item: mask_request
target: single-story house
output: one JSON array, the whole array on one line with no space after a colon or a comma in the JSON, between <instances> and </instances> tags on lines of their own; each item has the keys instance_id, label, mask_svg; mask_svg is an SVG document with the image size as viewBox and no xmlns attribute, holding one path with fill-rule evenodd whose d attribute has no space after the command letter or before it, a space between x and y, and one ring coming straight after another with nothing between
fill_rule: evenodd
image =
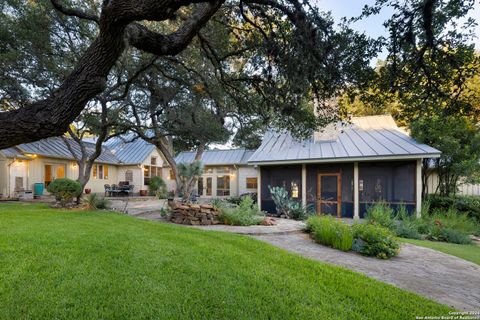
<instances>
[{"instance_id":1,"label":"single-story house","mask_svg":"<svg viewBox=\"0 0 480 320\"><path fill-rule=\"evenodd\" d=\"M78 179L78 167L75 159L65 144L64 140L58 137L54 137L35 142L23 144L0 151L0 197L15 197L20 195L26 190L33 190L34 183L43 183L46 188L54 179L61 178ZM134 193L142 189L148 189L148 183L150 178L157 175L163 177L167 182L169 190L174 188L174 182L169 180L169 169L164 158L156 147L140 139L133 140L133 136L126 136L113 138L104 144L103 151L93 166L90 180L86 187L97 193L103 193L106 185L119 184L122 180L134 185ZM81 155L79 145L72 140L66 139L77 155ZM93 142L85 142L86 148L89 154L93 153L95 146Z\"/></svg>"},{"instance_id":2,"label":"single-story house","mask_svg":"<svg viewBox=\"0 0 480 320\"><path fill-rule=\"evenodd\" d=\"M269 191L269 186L282 186L287 190L292 198L296 198L304 205L311 205L318 212L331 214L340 217L361 218L372 203L383 201L394 207L405 205L409 211L420 214L421 202L421 166L423 158L435 158L440 156L439 150L417 142L395 124L392 116L371 116L353 118L351 124L343 125L339 123L330 125L323 132L317 132L309 139L300 141L295 139L287 132L267 132L261 145L250 158L248 163L258 169L258 202L263 210L273 212L275 207Z\"/></svg>"},{"instance_id":3,"label":"single-story house","mask_svg":"<svg viewBox=\"0 0 480 320\"><path fill-rule=\"evenodd\" d=\"M368 206L379 201L388 202L393 208L403 204L412 212L421 212L421 163L423 158L435 158L440 156L439 150L417 142L395 124L392 116L369 116L352 118L349 124L336 123L329 126L324 131L314 133L310 139L297 140L287 132L268 131L265 135L261 145L257 150L237 149L204 151L201 159L204 165L204 172L197 185L197 195L205 198L238 196L247 193L257 193L259 205L263 211L274 212L275 208L268 186L282 186L289 192L290 196L303 204L312 206L316 211L342 217L363 218ZM47 185L56 178L65 177L77 179L78 169L73 157L61 138L48 138L40 141L0 150L0 194L11 197L23 190L32 189L35 182ZM167 183L168 190L175 189L175 182L171 175L171 171L164 158L156 147L140 139L133 139L133 135L110 139L104 146L102 154L95 163L90 181L87 187L98 193L104 192L104 184L117 184L122 181L127 181L135 186L134 192L148 188L149 178L160 175ZM182 152L176 156L177 163L193 163L195 152ZM89 152L93 152L94 144L86 142ZM73 148L79 153L78 144L69 141Z\"/></svg>"}]
</instances>

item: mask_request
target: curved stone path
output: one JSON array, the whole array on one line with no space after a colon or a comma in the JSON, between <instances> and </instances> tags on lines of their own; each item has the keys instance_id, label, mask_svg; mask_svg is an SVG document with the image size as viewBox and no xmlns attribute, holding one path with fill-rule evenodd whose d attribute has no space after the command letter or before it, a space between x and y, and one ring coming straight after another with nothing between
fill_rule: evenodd
<instances>
[{"instance_id":1,"label":"curved stone path","mask_svg":"<svg viewBox=\"0 0 480 320\"><path fill-rule=\"evenodd\" d=\"M384 260L367 257L351 252L344 252L314 243L307 234L301 233L297 234L253 236L258 239L308 258L344 267L359 272L376 279L416 293L459 310L470 311L480 311L480 266L465 260L431 249L403 243L399 255L389 260Z\"/></svg>"}]
</instances>

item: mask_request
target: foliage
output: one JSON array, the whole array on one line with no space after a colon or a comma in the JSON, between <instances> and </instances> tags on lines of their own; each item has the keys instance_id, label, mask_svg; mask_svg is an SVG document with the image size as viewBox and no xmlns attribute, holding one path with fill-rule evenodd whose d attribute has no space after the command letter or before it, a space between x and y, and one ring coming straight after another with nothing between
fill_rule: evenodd
<instances>
[{"instance_id":1,"label":"foliage","mask_svg":"<svg viewBox=\"0 0 480 320\"><path fill-rule=\"evenodd\" d=\"M90 193L92 194L87 195L87 197L83 199L83 201L86 206L89 210L103 209L107 209L110 205L110 201L104 197L102 197L95 193Z\"/></svg>"},{"instance_id":2,"label":"foliage","mask_svg":"<svg viewBox=\"0 0 480 320\"><path fill-rule=\"evenodd\" d=\"M203 165L201 161L196 161L187 164L181 163L177 165L178 174L180 178L180 184L179 188L184 199L190 199L191 194L193 191L194 186L194 182L202 175L203 171Z\"/></svg>"},{"instance_id":3,"label":"foliage","mask_svg":"<svg viewBox=\"0 0 480 320\"><path fill-rule=\"evenodd\" d=\"M150 195L154 195L159 198L162 199L166 198L167 194L167 187L165 182L161 177L157 176L151 178L148 187Z\"/></svg>"},{"instance_id":4,"label":"foliage","mask_svg":"<svg viewBox=\"0 0 480 320\"><path fill-rule=\"evenodd\" d=\"M411 239L421 239L422 237L418 230L418 226L417 224L405 221L402 221L397 227L395 231L397 236L399 237Z\"/></svg>"},{"instance_id":5,"label":"foliage","mask_svg":"<svg viewBox=\"0 0 480 320\"><path fill-rule=\"evenodd\" d=\"M241 203L242 199L242 197L240 196L232 196L224 200L230 203L235 205L239 205Z\"/></svg>"},{"instance_id":6,"label":"foliage","mask_svg":"<svg viewBox=\"0 0 480 320\"><path fill-rule=\"evenodd\" d=\"M243 197L239 205L233 208L225 206L221 207L221 213L219 218L224 224L231 225L243 226L254 225L258 225L264 218L264 214L259 210L257 205L253 201L250 197Z\"/></svg>"},{"instance_id":7,"label":"foliage","mask_svg":"<svg viewBox=\"0 0 480 320\"><path fill-rule=\"evenodd\" d=\"M399 244L395 239L394 235L390 230L379 225L363 223L365 224L355 224L353 227L353 232L355 240L352 249L355 251L368 256L374 256L381 259L388 259L398 254L400 248Z\"/></svg>"},{"instance_id":8,"label":"foliage","mask_svg":"<svg viewBox=\"0 0 480 320\"><path fill-rule=\"evenodd\" d=\"M438 210L445 211L451 208L455 208L459 213L464 213L466 214L480 223L480 197L476 196L451 196L449 197L437 195L429 195L426 200L428 201L432 210L436 209Z\"/></svg>"},{"instance_id":9,"label":"foliage","mask_svg":"<svg viewBox=\"0 0 480 320\"><path fill-rule=\"evenodd\" d=\"M75 197L79 196L82 192L82 188L79 182L70 179L64 178L59 178L61 179L56 179L49 184L47 188L47 191L55 196L56 200L59 201L62 206L64 206L72 201Z\"/></svg>"},{"instance_id":10,"label":"foliage","mask_svg":"<svg viewBox=\"0 0 480 320\"><path fill-rule=\"evenodd\" d=\"M168 207L163 207L160 209L160 213L161 217L168 217L170 215L171 211L169 207L167 206Z\"/></svg>"},{"instance_id":11,"label":"foliage","mask_svg":"<svg viewBox=\"0 0 480 320\"><path fill-rule=\"evenodd\" d=\"M468 235L465 234L461 232L456 229L446 228L442 228L439 235L438 239L439 241L443 241L451 243L462 244L471 244L472 242Z\"/></svg>"},{"instance_id":12,"label":"foliage","mask_svg":"<svg viewBox=\"0 0 480 320\"><path fill-rule=\"evenodd\" d=\"M440 317L453 309L415 294L345 269L307 259L251 238L229 233L209 232L169 224L153 223L115 213L101 214L94 212L58 212L43 204L0 204L0 239L1 255L0 308L2 316L7 319L138 319L139 315L152 319L349 319L354 318L368 320L381 319L398 320L413 319L421 313ZM185 301L202 301L189 308L185 308ZM29 305L24 310L18 305Z\"/></svg>"},{"instance_id":13,"label":"foliage","mask_svg":"<svg viewBox=\"0 0 480 320\"><path fill-rule=\"evenodd\" d=\"M280 216L297 220L304 220L313 213L311 209L307 206L301 206L303 205L296 200L289 197L288 193L285 188L279 187L268 187L272 198L275 204L277 213Z\"/></svg>"},{"instance_id":14,"label":"foliage","mask_svg":"<svg viewBox=\"0 0 480 320\"><path fill-rule=\"evenodd\" d=\"M475 121L465 116L456 115L448 116L440 116L439 115L416 119L411 125L412 135L420 142L425 143L442 151L441 157L433 160L434 167L437 171L439 179L438 189L430 191L438 192L443 196L450 196L456 194L459 182L463 179L467 182L478 182L480 175L480 129Z\"/></svg>"},{"instance_id":15,"label":"foliage","mask_svg":"<svg viewBox=\"0 0 480 320\"><path fill-rule=\"evenodd\" d=\"M325 216L312 216L307 219L307 229L312 235L316 242L344 251L348 251L352 248L353 238L353 234L349 225L340 220L333 217L324 215Z\"/></svg>"},{"instance_id":16,"label":"foliage","mask_svg":"<svg viewBox=\"0 0 480 320\"><path fill-rule=\"evenodd\" d=\"M396 221L394 219L394 212L392 208L386 203L382 202L378 202L373 205L368 207L365 217L367 223L379 225L393 231L396 229L397 225Z\"/></svg>"}]
</instances>

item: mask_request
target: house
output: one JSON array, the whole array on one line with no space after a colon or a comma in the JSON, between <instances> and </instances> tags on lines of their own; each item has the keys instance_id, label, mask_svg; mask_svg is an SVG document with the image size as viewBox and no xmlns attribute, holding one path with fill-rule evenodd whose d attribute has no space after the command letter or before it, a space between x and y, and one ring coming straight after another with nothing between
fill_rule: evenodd
<instances>
[{"instance_id":1,"label":"house","mask_svg":"<svg viewBox=\"0 0 480 320\"><path fill-rule=\"evenodd\" d=\"M258 150L237 149L205 151L202 156L204 171L196 187L198 196L206 198L238 196L247 193L257 193L258 203L263 211L276 212L268 187L279 186L284 187L292 198L296 199L304 205L312 206L317 212L328 213L339 217L362 218L370 204L380 201L385 202L395 208L403 204L410 212L420 213L421 203L421 159L439 157L441 151L417 142L395 124L391 116L354 117L349 124L338 123L332 124L320 132L315 132L310 139L297 140L287 132L268 131ZM32 189L33 183L43 183L47 185L56 178L65 177L76 179L78 172L74 159L61 138L50 138L37 142L25 144L0 151L0 193L11 196L25 189ZM135 186L134 192L147 188L151 177L160 176L166 181L168 190L175 189L175 182L164 158L156 147L131 135L112 139L105 143L102 154L96 161L88 187L94 192L103 192L105 184L117 184L121 181L127 181ZM176 156L177 163L192 163L195 156L195 152L182 152ZM87 148L93 153L94 143L87 143ZM79 153L78 146L70 140L73 148Z\"/></svg>"},{"instance_id":2,"label":"house","mask_svg":"<svg viewBox=\"0 0 480 320\"><path fill-rule=\"evenodd\" d=\"M299 141L286 132L267 132L261 145L250 158L248 163L258 169L258 202L263 210L273 212L275 208L269 190L269 186L282 186L288 191L291 197L299 200L304 205L312 205L317 212L332 214L339 217L362 218L370 204L380 201L386 202L394 208L404 204L409 211L420 214L421 202L421 164L423 158L435 158L440 156L439 150L417 142L397 126L391 116L371 116L353 118L351 124L343 125L339 123L330 125L322 132L316 132L310 139Z\"/></svg>"},{"instance_id":3,"label":"house","mask_svg":"<svg viewBox=\"0 0 480 320\"><path fill-rule=\"evenodd\" d=\"M248 160L255 151L246 149L231 149L227 150L208 150L203 152L201 159L204 169L203 175L198 181L196 189L199 196L207 198L237 196L248 193L253 193L257 192L258 185L256 168L248 164ZM195 152L181 152L175 159L177 163L190 163L194 161L195 156Z\"/></svg>"},{"instance_id":4,"label":"house","mask_svg":"<svg viewBox=\"0 0 480 320\"><path fill-rule=\"evenodd\" d=\"M58 137L54 137L35 142L23 144L0 151L0 195L7 197L19 196L25 190L33 190L34 183L43 183L46 188L55 178L63 178L78 179L78 167L75 159L65 144L64 140ZM142 189L148 189L148 183L150 178L157 175L163 177L168 183L169 190L174 188L174 182L168 180L169 169L164 159L155 146L140 139L133 140L133 136L126 136L113 138L105 143L101 154L96 161L92 169L90 180L86 187L97 193L103 193L105 184L117 184L121 181L127 181L134 186L134 192L138 193ZM81 153L79 146L72 140L66 139L78 157ZM93 142L84 142L88 153L93 153L95 146Z\"/></svg>"}]
</instances>

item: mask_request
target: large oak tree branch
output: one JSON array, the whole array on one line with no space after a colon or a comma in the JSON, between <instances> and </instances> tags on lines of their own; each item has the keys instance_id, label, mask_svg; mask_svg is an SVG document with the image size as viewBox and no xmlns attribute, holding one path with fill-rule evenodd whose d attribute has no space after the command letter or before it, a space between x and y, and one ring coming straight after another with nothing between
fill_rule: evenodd
<instances>
[{"instance_id":1,"label":"large oak tree branch","mask_svg":"<svg viewBox=\"0 0 480 320\"><path fill-rule=\"evenodd\" d=\"M56 91L48 98L15 110L0 113L0 149L6 148L23 143L37 141L44 138L63 135L70 125L85 107L86 103L104 90L106 86L106 79L111 69L124 51L126 43L134 46L139 49L159 55L171 55L179 53L187 46L196 34L208 21L219 8L224 1L220 0L200 5L177 31L169 35L162 35L150 31L145 27L131 22L151 17L152 12L156 12L155 21L170 18L172 9L192 2L168 0L161 1L145 0L144 3L155 3L163 6L164 13L154 11L160 8L144 13L143 18L136 10L134 15L129 15L128 11L133 6L138 6L138 2L123 0L105 1L99 21L100 33L78 62L75 68ZM82 15L78 12L72 12L61 6L61 10L77 16ZM125 19L130 16L131 21Z\"/></svg>"}]
</instances>

